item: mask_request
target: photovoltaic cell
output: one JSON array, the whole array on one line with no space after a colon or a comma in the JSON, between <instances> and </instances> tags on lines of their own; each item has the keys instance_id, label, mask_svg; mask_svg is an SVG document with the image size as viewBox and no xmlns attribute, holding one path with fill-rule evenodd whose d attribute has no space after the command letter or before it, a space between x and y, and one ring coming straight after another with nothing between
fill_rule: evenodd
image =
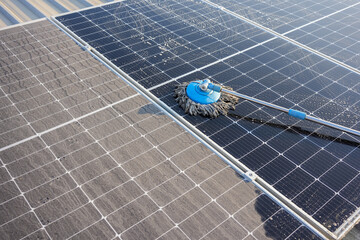
<instances>
[{"instance_id":1,"label":"photovoltaic cell","mask_svg":"<svg viewBox=\"0 0 360 240\"><path fill-rule=\"evenodd\" d=\"M238 14L269 28L273 29L280 33L282 33L312 22L331 14L333 14L340 10L356 4L358 2L353 0L340 2L335 0L327 1L323 0L317 1L312 1L300 2L292 0L284 2L255 2L248 0L243 1L229 0L211 0L212 3L218 4Z\"/></svg>"},{"instance_id":2,"label":"photovoltaic cell","mask_svg":"<svg viewBox=\"0 0 360 240\"><path fill-rule=\"evenodd\" d=\"M296 1L276 2L259 2L247 1L225 0L210 0L211 3L221 6L232 12L248 19L296 41L359 70L360 68L360 57L359 55L360 45L359 41L360 37L360 18L359 16L360 6L358 2L353 0L340 2L335 0L325 1L312 1L300 2Z\"/></svg>"},{"instance_id":3,"label":"photovoltaic cell","mask_svg":"<svg viewBox=\"0 0 360 240\"><path fill-rule=\"evenodd\" d=\"M290 33L286 34L286 36L291 38L322 53L357 69L360 69L360 59L359 54L360 45L359 41L360 37L359 31L360 21L358 14L360 7L358 4L354 6L341 11L309 25L303 27Z\"/></svg>"},{"instance_id":4,"label":"photovoltaic cell","mask_svg":"<svg viewBox=\"0 0 360 240\"><path fill-rule=\"evenodd\" d=\"M204 2L198 1L155 1L125 1L58 17L57 20L161 100L235 158L244 164L331 231L337 230L359 206L360 193L351 191L358 188L360 168L355 156L359 151L359 139L337 131L308 122L296 120L275 110L262 107L240 100L235 110L224 116L214 119L185 115L173 98L173 88L179 83L208 77L215 82L232 87L238 92L286 107L308 112L317 117L360 130L358 109L360 98L360 75L262 30ZM347 7L343 4L334 2L321 9L320 4L312 3L309 7L318 10L301 18L297 16L303 11L301 3L297 4L298 10L288 16L284 14L291 8L283 9L284 5L280 3L276 8L246 1L249 5L248 9L257 8L278 14L295 19L284 27L279 19L270 24L278 24L278 30L302 25L335 12L338 7ZM300 233L304 236L308 233L304 230Z\"/></svg>"}]
</instances>

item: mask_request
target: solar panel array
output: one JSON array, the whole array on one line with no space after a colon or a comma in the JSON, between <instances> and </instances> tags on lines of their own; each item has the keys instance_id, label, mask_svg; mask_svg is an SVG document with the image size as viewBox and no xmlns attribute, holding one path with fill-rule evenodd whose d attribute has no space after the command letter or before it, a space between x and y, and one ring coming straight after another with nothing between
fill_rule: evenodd
<instances>
[{"instance_id":1,"label":"solar panel array","mask_svg":"<svg viewBox=\"0 0 360 240\"><path fill-rule=\"evenodd\" d=\"M356 73L245 22L234 16L200 1L183 1L126 1L57 17L56 19L136 81L155 95L239 161L243 163L328 229L334 233L360 206L360 165L358 158L360 152L358 139L334 130L325 128L313 123L300 122L274 110L263 108L245 101L240 101L235 110L228 115L214 119L186 116L174 101L172 94L175 85L179 83L208 77L215 82L233 87L236 91L289 108L293 108L310 113L315 116L353 128L359 129L360 76Z\"/></svg>"},{"instance_id":2,"label":"solar panel array","mask_svg":"<svg viewBox=\"0 0 360 240\"><path fill-rule=\"evenodd\" d=\"M250 184L246 184L239 175L210 150L127 84L109 69L95 59L48 20L36 22L0 31L0 54L1 58L0 75L0 122L0 239L147 239L199 239L216 239L223 238L250 239L298 237L308 239L319 239L316 235L267 196Z\"/></svg>"}]
</instances>

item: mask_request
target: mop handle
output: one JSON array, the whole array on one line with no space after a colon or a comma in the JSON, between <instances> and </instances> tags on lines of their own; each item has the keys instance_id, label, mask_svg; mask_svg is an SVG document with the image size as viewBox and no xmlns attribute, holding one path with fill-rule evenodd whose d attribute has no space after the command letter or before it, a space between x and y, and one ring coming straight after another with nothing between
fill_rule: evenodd
<instances>
[{"instance_id":1,"label":"mop handle","mask_svg":"<svg viewBox=\"0 0 360 240\"><path fill-rule=\"evenodd\" d=\"M360 136L360 131L355 130L344 126L340 125L311 116L308 115L304 112L293 109L289 109L264 101L242 94L226 89L225 89L218 85L213 84L209 81L205 80L204 83L207 85L203 85L208 89L219 92L223 92L243 99L259 104L278 110L286 113L292 116L302 120L307 120L326 126L352 134L358 136Z\"/></svg>"}]
</instances>

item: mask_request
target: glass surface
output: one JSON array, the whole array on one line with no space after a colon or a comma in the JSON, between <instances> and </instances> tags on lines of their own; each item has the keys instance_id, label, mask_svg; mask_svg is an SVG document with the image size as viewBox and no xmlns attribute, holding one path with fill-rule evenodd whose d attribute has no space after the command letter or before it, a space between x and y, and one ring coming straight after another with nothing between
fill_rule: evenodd
<instances>
[{"instance_id":1,"label":"glass surface","mask_svg":"<svg viewBox=\"0 0 360 240\"><path fill-rule=\"evenodd\" d=\"M360 75L290 43L206 3L195 1L155 1L126 1L58 17L58 20L97 50L136 81L146 88L225 150L260 176L331 231L335 231L359 206L360 198L359 187L359 140L343 133L311 123L299 121L277 111L242 101L228 115L213 119L185 115L172 96L175 85L182 82L209 78L214 82L233 87L236 91L286 107L304 111L325 120L334 121L346 126L360 129L358 108L360 99ZM342 4L332 0L326 7L311 1L306 1L306 7L312 10L305 12L305 3L296 2L296 9L281 2L273 5L251 1L213 0L228 9L281 33L290 32L286 35L320 51L328 52L330 44L338 45L338 51L331 56L348 64L356 60L348 47L356 44L358 28L354 30L355 23L348 27L344 26L338 34L333 34L339 24L336 19L357 20L352 7L346 12L349 18L341 13L317 22L315 28L312 22L353 3ZM298 226L289 224L283 232L291 234ZM299 227L298 236L309 236L309 231ZM301 27L293 31L294 27Z\"/></svg>"}]
</instances>

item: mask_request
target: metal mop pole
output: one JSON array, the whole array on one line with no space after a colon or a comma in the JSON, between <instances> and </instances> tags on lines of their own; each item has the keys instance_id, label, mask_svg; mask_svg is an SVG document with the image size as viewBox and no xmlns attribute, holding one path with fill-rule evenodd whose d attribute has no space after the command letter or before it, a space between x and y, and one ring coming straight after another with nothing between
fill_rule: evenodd
<instances>
[{"instance_id":1,"label":"metal mop pole","mask_svg":"<svg viewBox=\"0 0 360 240\"><path fill-rule=\"evenodd\" d=\"M249 96L232 91L221 87L221 86L213 84L208 80L204 80L204 81L200 86L201 90L205 91L208 89L219 92L221 92L235 96L255 103L275 109L286 113L292 116L302 120L307 120L326 126L352 134L360 137L360 131L355 130L350 128L321 119L311 116L308 115L304 112L292 109L285 108L271 103L254 98Z\"/></svg>"}]
</instances>

